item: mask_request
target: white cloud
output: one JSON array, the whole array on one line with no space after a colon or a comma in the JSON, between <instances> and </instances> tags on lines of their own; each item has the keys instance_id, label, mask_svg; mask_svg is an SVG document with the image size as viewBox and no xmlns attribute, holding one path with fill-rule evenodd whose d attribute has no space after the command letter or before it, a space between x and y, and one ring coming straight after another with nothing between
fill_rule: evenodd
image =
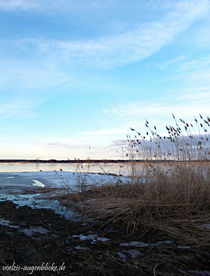
<instances>
[{"instance_id":1,"label":"white cloud","mask_svg":"<svg viewBox=\"0 0 210 276\"><path fill-rule=\"evenodd\" d=\"M200 97L200 101L197 100L199 96L198 97L194 97L195 101L192 101L188 93L188 98L185 94L185 100L183 100L183 103L169 103L171 102L159 103L140 102L130 103L125 105L121 105L113 107L108 110L104 110L105 113L116 115L120 117L145 117L152 116L156 115L165 116L165 118L169 117L171 113L176 114L179 116L194 116L200 113L203 114L209 114L210 98L206 99L207 98L201 99Z\"/></svg>"},{"instance_id":2,"label":"white cloud","mask_svg":"<svg viewBox=\"0 0 210 276\"><path fill-rule=\"evenodd\" d=\"M171 76L168 77L168 80L174 82L175 81L182 88L177 88L168 89L167 96L171 97L174 93L176 95L176 99L172 99L176 101L176 100L183 101L187 106L190 105L195 106L195 110L199 109L202 110L202 105L206 110L206 106L210 103L210 71L209 67L210 63L210 56L204 54L203 56L196 58L195 56L193 59L182 56L173 58L174 59L167 60L161 64L158 64L157 68L165 71L170 72ZM184 110L185 108L184 104L183 106Z\"/></svg>"},{"instance_id":3,"label":"white cloud","mask_svg":"<svg viewBox=\"0 0 210 276\"><path fill-rule=\"evenodd\" d=\"M210 97L210 86L208 87L202 87L196 91L199 91L196 93L192 91L182 95L181 96L180 98L184 100L189 100L198 101L198 102L200 101L207 100L207 102L209 101Z\"/></svg>"},{"instance_id":4,"label":"white cloud","mask_svg":"<svg viewBox=\"0 0 210 276\"><path fill-rule=\"evenodd\" d=\"M37 159L35 158L44 159L72 159L77 158L81 159L92 158L111 158L115 157L115 152L109 147L102 146L98 146L94 145L89 148L89 144L76 144L69 140L69 141L61 139L55 139L47 140L42 138L38 139L27 139L24 137L17 137L13 138L4 136L3 139L1 136L0 138L1 158L24 158Z\"/></svg>"},{"instance_id":5,"label":"white cloud","mask_svg":"<svg viewBox=\"0 0 210 276\"><path fill-rule=\"evenodd\" d=\"M84 11L90 8L103 9L103 7L107 5L106 3L102 5L101 1L93 0L79 0L81 1L73 0L22 0L0 0L0 9L9 10L18 9L22 9L26 10L29 9L38 8L46 11L52 10L57 11L61 10L66 11L75 11L82 10ZM110 0L108 4L108 5L111 4L112 0Z\"/></svg>"},{"instance_id":6,"label":"white cloud","mask_svg":"<svg viewBox=\"0 0 210 276\"><path fill-rule=\"evenodd\" d=\"M46 63L41 62L38 64L31 62L25 62L17 60L16 61L6 62L2 61L0 65L0 71L2 72L0 76L0 89L10 88L14 88L29 89L42 89L56 87L61 89L66 85L70 86L72 82L72 78L69 73L65 72L62 68L56 66L56 64L52 64L45 62Z\"/></svg>"},{"instance_id":7,"label":"white cloud","mask_svg":"<svg viewBox=\"0 0 210 276\"><path fill-rule=\"evenodd\" d=\"M205 55L205 56L197 58L188 58L185 56L181 56L173 58L174 59L167 60L158 65L157 67L162 70L172 70L178 73L178 76L185 76L184 73L185 73L189 74L190 72L195 71L197 72L201 68L205 68L205 72L209 70L210 61L210 57L209 55Z\"/></svg>"},{"instance_id":8,"label":"white cloud","mask_svg":"<svg viewBox=\"0 0 210 276\"><path fill-rule=\"evenodd\" d=\"M123 130L122 132L122 129L118 128L104 128L106 129L101 129L94 131L87 131L83 133L83 135L88 136L99 136L119 134L122 134Z\"/></svg>"},{"instance_id":9,"label":"white cloud","mask_svg":"<svg viewBox=\"0 0 210 276\"><path fill-rule=\"evenodd\" d=\"M81 85L81 74L79 70L75 70L78 66L82 65L82 70L86 66L109 68L113 66L119 66L139 61L153 54L169 43L182 31L186 29L196 20L205 15L209 8L209 1L205 0L199 1L196 0L192 1L178 1L172 5L167 1L164 2L167 9L165 14L159 21L155 20L141 24L135 25L135 28L128 31L121 32L117 34L90 40L70 41L65 41L42 39L24 39L4 41L0 40L2 49L16 49L16 58L2 56L0 68L1 72L0 81L0 89L3 90L9 88L34 89L57 88L68 87L75 83ZM48 2L16 0L4 1L0 0L0 7L16 7L29 8L33 6L49 3ZM166 65L168 66L173 65L173 60ZM181 57L181 60L185 57Z\"/></svg>"},{"instance_id":10,"label":"white cloud","mask_svg":"<svg viewBox=\"0 0 210 276\"><path fill-rule=\"evenodd\" d=\"M45 55L59 58L63 62L73 65L73 64L92 65L102 67L119 66L139 61L147 57L160 50L164 46L168 44L181 32L189 28L194 21L199 19L206 15L210 6L209 0L195 1L179 1L173 4L173 8L169 5L170 9L164 15L162 19L158 20L157 19L149 22L136 24L135 28L121 33L117 35L109 36L90 40L70 41L43 40L37 39L26 39L18 42L20 47L22 47L26 50L31 51L40 55Z\"/></svg>"},{"instance_id":11,"label":"white cloud","mask_svg":"<svg viewBox=\"0 0 210 276\"><path fill-rule=\"evenodd\" d=\"M185 56L179 56L174 58L173 58L160 63L157 67L159 68L157 69L163 70L165 71L170 69L173 68L177 68L178 65L180 67L184 62L185 64L186 58Z\"/></svg>"},{"instance_id":12,"label":"white cloud","mask_svg":"<svg viewBox=\"0 0 210 276\"><path fill-rule=\"evenodd\" d=\"M0 114L1 118L3 117L20 116L28 116L33 113L30 112L36 107L38 103L33 102L23 99L14 99L9 102L4 103L0 103Z\"/></svg>"},{"instance_id":13,"label":"white cloud","mask_svg":"<svg viewBox=\"0 0 210 276\"><path fill-rule=\"evenodd\" d=\"M37 1L32 0L28 1L30 0L0 0L0 9L9 10L18 9L16 8L25 10L37 7L38 4Z\"/></svg>"}]
</instances>

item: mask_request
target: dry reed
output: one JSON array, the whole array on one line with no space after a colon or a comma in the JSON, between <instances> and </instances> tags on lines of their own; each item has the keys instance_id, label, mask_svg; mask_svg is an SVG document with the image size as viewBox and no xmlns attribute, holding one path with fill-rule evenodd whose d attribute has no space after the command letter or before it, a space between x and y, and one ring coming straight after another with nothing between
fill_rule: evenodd
<instances>
[{"instance_id":1,"label":"dry reed","mask_svg":"<svg viewBox=\"0 0 210 276\"><path fill-rule=\"evenodd\" d=\"M205 120L200 114L200 119L203 120L203 124L196 120L201 129L199 135L194 135L191 128L195 126L180 119L188 135L184 136L181 129L173 115L176 122L176 129L172 127L167 127L169 130L169 137L163 138L156 132L155 133L148 127L150 123L146 122L146 127L149 128L153 136L152 144L157 143L155 148L150 147L149 154L153 152L155 156L150 156L150 160L144 163L145 172L138 174L138 168L134 160L133 162L133 173L129 184L94 186L85 192L77 194L77 197L80 202L80 209L83 213L104 221L124 224L128 230L138 231L142 229L146 230L151 228L160 230L177 235L182 235L191 239L195 233L200 233L202 229L202 236L196 240L200 242L207 239L210 244L209 231L209 227L202 228L202 224L206 224L210 223L210 174L208 156L209 158L209 136L208 132L210 120L208 116ZM136 135L135 139L128 138L131 145L136 150L138 154L144 152L144 143ZM173 152L173 159L172 154L168 156L175 161L160 164L153 161L158 155L159 159L166 159L166 151L162 151L168 147L168 152ZM197 162L173 162L182 159L182 161L197 160ZM168 140L173 146L163 142L161 140ZM148 153L148 143L146 143L147 151ZM203 136L200 134L203 128ZM205 159L207 162L200 162ZM145 141L147 138L141 138Z\"/></svg>"}]
</instances>

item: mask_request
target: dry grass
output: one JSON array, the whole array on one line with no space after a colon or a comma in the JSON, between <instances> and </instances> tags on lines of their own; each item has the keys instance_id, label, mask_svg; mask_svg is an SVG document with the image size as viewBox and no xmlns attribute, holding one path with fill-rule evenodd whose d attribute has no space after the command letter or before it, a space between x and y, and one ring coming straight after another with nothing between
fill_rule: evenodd
<instances>
[{"instance_id":1,"label":"dry grass","mask_svg":"<svg viewBox=\"0 0 210 276\"><path fill-rule=\"evenodd\" d=\"M120 221L126 224L128 228L133 228L137 230L141 227L154 227L161 221L169 222L181 218L187 218L191 216L197 216L202 213L205 214L210 211L210 180L208 166L198 165L192 168L191 165L169 165L166 173L162 170L155 164L149 164L148 174L145 183L138 182L138 179L129 184L115 185L107 185L99 187L93 187L85 193L78 195L82 203L82 211L93 216L102 219L110 220L115 222Z\"/></svg>"},{"instance_id":2,"label":"dry grass","mask_svg":"<svg viewBox=\"0 0 210 276\"><path fill-rule=\"evenodd\" d=\"M136 181L130 184L112 185L106 185L98 187L94 186L89 190L85 192L76 194L71 194L65 200L70 199L77 202L77 206L82 214L101 221L103 225L110 223L119 224L127 229L128 232L138 232L145 233L149 230L162 231L173 238L177 238L195 246L210 246L210 181L209 172L205 177L201 175L201 171L209 169L208 165L201 168L194 168L184 165L171 165L170 174L172 175L161 173L157 165L150 165L154 171L155 174L153 178L148 177L147 182L143 183ZM202 164L197 166L203 166Z\"/></svg>"},{"instance_id":3,"label":"dry grass","mask_svg":"<svg viewBox=\"0 0 210 276\"><path fill-rule=\"evenodd\" d=\"M192 160L196 157L203 157L195 163L187 162L168 162L163 164L152 162L153 156L144 166L144 171L138 172L138 167L134 161L132 165L132 176L129 184L94 186L87 191L78 193L77 195L70 195L68 196L80 202L80 209L83 214L87 214L92 217L103 220L106 223L111 221L115 223L121 223L129 230L135 231L152 229L161 230L177 236L181 236L197 243L206 243L210 244L210 228L201 225L210 223L210 163L207 159L209 152L208 146L205 139L205 148L200 144L204 145L204 139L208 138L208 133L205 131L205 136L194 137L188 128L191 125L183 121L188 131L193 138L185 137L177 138L175 134L170 134L174 137L168 140L175 146L174 151L178 161L180 158L180 152L183 152L182 160L187 161ZM137 146L138 153L143 151L142 144L137 144L133 139L130 143L135 143L135 149ZM197 146L187 145L188 138L194 141L196 139ZM209 118L205 119L201 116L201 119L205 121L206 126L205 130L209 128ZM185 143L181 149L181 143L183 143L183 138ZM207 162L201 162L204 158ZM178 147L175 143L179 143Z\"/></svg>"}]
</instances>

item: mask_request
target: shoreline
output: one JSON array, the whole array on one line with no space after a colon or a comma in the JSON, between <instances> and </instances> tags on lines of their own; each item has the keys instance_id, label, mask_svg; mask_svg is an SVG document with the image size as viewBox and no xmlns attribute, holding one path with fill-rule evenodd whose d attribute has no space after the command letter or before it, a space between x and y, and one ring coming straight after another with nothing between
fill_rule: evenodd
<instances>
[{"instance_id":1,"label":"shoreline","mask_svg":"<svg viewBox=\"0 0 210 276\"><path fill-rule=\"evenodd\" d=\"M13 202L4 198L0 203L0 268L7 266L40 266L47 263L50 265L65 266L65 270L60 273L62 275L89 276L105 275L140 275L144 276L151 275L162 275L166 276L177 275L189 276L194 275L210 276L210 242L208 236L210 227L209 220L205 217L201 219L195 218L192 222L192 227L198 230L192 237L189 231L189 225L185 216L178 224L180 231L176 232L164 230L163 224L158 228L147 226L139 227L138 231L129 230L124 223L104 218L95 218L80 212L81 206L86 202L93 202L94 197L85 196L85 189L83 192L83 178L79 179L73 172L42 172L8 173L2 173L2 195L4 186L10 189L9 194L18 197ZM56 214L57 207L50 210L51 202L57 204L57 200L62 205L62 212ZM67 188L67 183L71 184L67 194L62 192L62 187ZM72 192L79 183L81 188L79 194ZM102 180L103 176L94 174L95 181ZM73 212L67 218L64 208ZM65 174L71 176L66 183L64 178ZM52 272L45 271L44 275L53 275ZM32 205L25 206L28 199ZM21 275L28 275L28 272L21 272ZM34 271L33 275L43 275L38 273ZM92 185L94 179L88 179ZM30 200L34 194L34 202ZM74 197L68 197L68 193ZM80 194L85 198L79 198ZM11 275L10 272L3 275ZM113 185L117 188L122 186ZM19 192L14 189L19 188ZM120 194L118 192L116 200ZM40 186L44 183L45 187Z\"/></svg>"},{"instance_id":2,"label":"shoreline","mask_svg":"<svg viewBox=\"0 0 210 276\"><path fill-rule=\"evenodd\" d=\"M144 164L151 163L163 163L186 164L191 163L189 164L206 163L210 163L210 160L163 160L143 160L139 159L129 160L119 159L115 160L113 159L108 160L106 159L95 159L67 160L61 160L51 159L47 160L27 159L0 159L0 163L140 163Z\"/></svg>"}]
</instances>

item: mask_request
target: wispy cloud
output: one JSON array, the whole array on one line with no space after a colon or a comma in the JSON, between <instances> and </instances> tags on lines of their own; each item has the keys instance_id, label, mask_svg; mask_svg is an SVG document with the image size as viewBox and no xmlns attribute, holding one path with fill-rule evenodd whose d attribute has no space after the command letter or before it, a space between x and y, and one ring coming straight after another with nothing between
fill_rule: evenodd
<instances>
[{"instance_id":1,"label":"wispy cloud","mask_svg":"<svg viewBox=\"0 0 210 276\"><path fill-rule=\"evenodd\" d=\"M6 61L2 60L0 67L0 71L2 72L0 76L0 89L10 88L33 89L43 89L48 88L57 87L61 88L67 85L70 86L72 81L71 75L59 66L57 68L56 64L51 63L47 63L47 60L38 62L30 62L18 60L10 61Z\"/></svg>"},{"instance_id":2,"label":"wispy cloud","mask_svg":"<svg viewBox=\"0 0 210 276\"><path fill-rule=\"evenodd\" d=\"M83 132L84 135L89 136L101 136L104 135L102 136L106 135L104 136L109 135L120 134L122 133L122 129L118 128L104 128L106 129L101 129L93 131L89 131Z\"/></svg>"},{"instance_id":3,"label":"wispy cloud","mask_svg":"<svg viewBox=\"0 0 210 276\"><path fill-rule=\"evenodd\" d=\"M0 9L9 10L18 9L16 8L25 10L37 7L38 5L37 1L31 0L32 1L24 0L0 0Z\"/></svg>"},{"instance_id":4,"label":"wispy cloud","mask_svg":"<svg viewBox=\"0 0 210 276\"><path fill-rule=\"evenodd\" d=\"M125 139L118 139L120 140L116 140L112 141L110 145L108 146L111 147L121 147L128 146L129 142Z\"/></svg>"},{"instance_id":5,"label":"wispy cloud","mask_svg":"<svg viewBox=\"0 0 210 276\"><path fill-rule=\"evenodd\" d=\"M14 99L9 102L3 103L0 104L0 116L3 117L22 116L27 116L28 117L33 109L37 106L37 103L28 101L24 99Z\"/></svg>"},{"instance_id":6,"label":"wispy cloud","mask_svg":"<svg viewBox=\"0 0 210 276\"><path fill-rule=\"evenodd\" d=\"M204 101L205 101L209 102L210 96L210 86L208 87L200 87L200 88L195 91L197 92L192 91L192 90L187 93L184 94L180 96L180 99L183 99L185 101L197 101L199 104L200 100L201 102Z\"/></svg>"},{"instance_id":7,"label":"wispy cloud","mask_svg":"<svg viewBox=\"0 0 210 276\"><path fill-rule=\"evenodd\" d=\"M102 8L108 5L108 6L112 4L112 0L107 1L105 1L109 3L103 3L99 0L88 0L82 1L84 0L78 1L74 0L68 1L70 0L58 0L54 1L50 0L0 0L0 9L9 10L19 9L26 10L37 8L45 11L46 12L52 11L56 12L61 11L84 11L93 8L99 10L104 9Z\"/></svg>"},{"instance_id":8,"label":"wispy cloud","mask_svg":"<svg viewBox=\"0 0 210 276\"><path fill-rule=\"evenodd\" d=\"M206 15L210 5L210 1L206 0L199 1L195 0L191 1L177 1L171 5L169 1L164 1L165 13L162 19L156 19L137 24L130 30L121 30L109 36L98 37L91 40L58 40L29 38L1 41L0 47L5 51L10 48L14 56L10 56L10 52L1 56L1 63L0 68L1 72L0 81L0 89L3 90L8 88L31 89L37 89L71 87L72 84L81 85L81 78L85 78L81 74L80 70L86 67L109 68L134 63L139 61L153 54L172 41L178 34L186 29L196 20ZM0 8L13 8L18 7L24 9L35 7L49 3L49 1L39 1L11 0L4 1L0 0ZM172 66L175 62L184 61L184 56L177 61L173 60L164 66ZM94 6L94 1L90 1L92 6ZM63 5L65 1L60 1Z\"/></svg>"},{"instance_id":9,"label":"wispy cloud","mask_svg":"<svg viewBox=\"0 0 210 276\"><path fill-rule=\"evenodd\" d=\"M198 57L194 56L193 58L185 56L179 56L172 59L167 60L157 65L158 69L170 72L170 76L167 77L169 82L172 81L172 86L175 80L182 88L173 88L169 89L169 93L167 95L172 97L174 93L176 96L176 100L183 101L185 102L187 106L190 105L195 106L195 110L200 109L202 110L202 106L205 108L210 102L210 56L203 54Z\"/></svg>"},{"instance_id":10,"label":"wispy cloud","mask_svg":"<svg viewBox=\"0 0 210 276\"><path fill-rule=\"evenodd\" d=\"M190 58L186 56L179 56L169 60L164 61L160 64L157 65L158 69L165 70L163 71L169 70L171 71L172 70L178 73L179 73L180 76L185 73L188 73L193 71L197 71L201 68L209 69L210 61L210 55L205 55L196 59L197 58Z\"/></svg>"},{"instance_id":11,"label":"wispy cloud","mask_svg":"<svg viewBox=\"0 0 210 276\"><path fill-rule=\"evenodd\" d=\"M90 40L70 41L53 40L27 39L19 41L19 46L24 48L24 49L40 55L44 55L56 57L68 64L76 65L74 64L91 65L101 67L119 66L140 61L158 51L164 46L168 44L181 32L189 28L194 21L201 18L207 14L210 6L209 0L195 1L178 1L172 5L174 6L169 5L167 13L159 20L155 20L148 22L136 24L136 25L133 29L109 36Z\"/></svg>"},{"instance_id":12,"label":"wispy cloud","mask_svg":"<svg viewBox=\"0 0 210 276\"><path fill-rule=\"evenodd\" d=\"M186 94L184 103L170 103L170 101L166 103L159 103L141 102L129 103L125 105L121 105L113 107L109 109L105 109L104 112L110 114L116 115L120 117L144 117L157 115L162 116L164 115L165 117L170 116L171 113L177 114L180 116L194 116L200 113L205 114L209 114L210 98L205 98L201 99L198 94L196 98L195 96L193 102L189 95L190 94ZM199 97L199 102L198 100Z\"/></svg>"},{"instance_id":13,"label":"wispy cloud","mask_svg":"<svg viewBox=\"0 0 210 276\"><path fill-rule=\"evenodd\" d=\"M90 147L90 144L78 144L70 140L63 141L62 139L48 139L48 140L40 138L41 139L28 139L24 137L17 137L13 138L4 136L0 138L1 154L1 158L30 158L34 159L38 158L45 159L66 159L70 158L71 159L78 158L82 159L91 158L110 158L110 156L114 157L115 153L113 150L114 147L104 146L97 146L95 145Z\"/></svg>"},{"instance_id":14,"label":"wispy cloud","mask_svg":"<svg viewBox=\"0 0 210 276\"><path fill-rule=\"evenodd\" d=\"M158 67L158 69L166 71L167 70L170 68L171 70L171 67L176 68L177 66L181 66L184 62L185 64L186 58L185 56L179 56L174 58L173 58L160 63L157 67Z\"/></svg>"}]
</instances>

